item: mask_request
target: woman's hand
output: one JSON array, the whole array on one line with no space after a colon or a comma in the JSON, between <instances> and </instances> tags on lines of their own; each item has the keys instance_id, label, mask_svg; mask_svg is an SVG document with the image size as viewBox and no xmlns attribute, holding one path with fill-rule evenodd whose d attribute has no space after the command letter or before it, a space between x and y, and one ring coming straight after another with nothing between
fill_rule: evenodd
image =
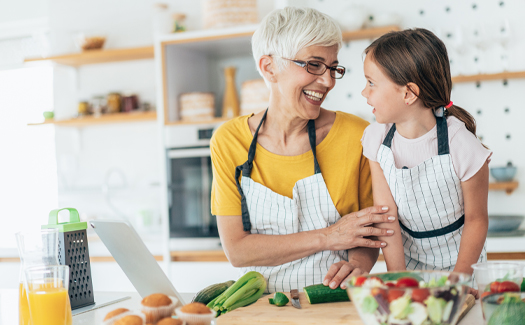
<instances>
[{"instance_id":1,"label":"woman's hand","mask_svg":"<svg viewBox=\"0 0 525 325\"><path fill-rule=\"evenodd\" d=\"M362 269L357 265L351 262L341 261L336 263L332 264L325 277L323 281L323 285L331 287L329 288L334 289L341 285L342 290L347 288L344 284L348 279L354 276L365 275L369 273Z\"/></svg>"},{"instance_id":2,"label":"woman's hand","mask_svg":"<svg viewBox=\"0 0 525 325\"><path fill-rule=\"evenodd\" d=\"M382 229L371 227L372 224L385 223L391 223L395 221L395 217L384 214L389 210L387 206L373 206L344 216L337 222L329 227L325 228L326 244L327 249L334 251L351 249L357 247L380 248L386 246L387 243L364 237L379 236L390 236L395 232L390 229Z\"/></svg>"}]
</instances>

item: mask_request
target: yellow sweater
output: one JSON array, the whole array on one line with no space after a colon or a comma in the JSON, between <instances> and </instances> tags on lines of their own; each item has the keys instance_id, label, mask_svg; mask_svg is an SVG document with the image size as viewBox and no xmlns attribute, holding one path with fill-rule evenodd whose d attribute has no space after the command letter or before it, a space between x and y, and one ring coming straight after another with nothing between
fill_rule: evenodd
<instances>
[{"instance_id":1,"label":"yellow sweater","mask_svg":"<svg viewBox=\"0 0 525 325\"><path fill-rule=\"evenodd\" d=\"M316 148L317 157L322 174L333 202L341 216L373 205L370 170L368 161L362 154L361 138L364 130L369 123L359 117L343 112L337 111L334 123L326 137ZM213 215L241 215L241 203L235 180L235 167L242 164L247 160L249 147L253 137L249 128L247 120L249 115L233 119L219 127L213 136L210 145L213 168L213 179L211 197L211 209ZM313 175L314 171L313 155L311 150L298 156L282 156L274 154L265 149L261 145L257 145L251 176L252 180L269 188L278 194L292 198L293 188L297 181Z\"/></svg>"}]
</instances>

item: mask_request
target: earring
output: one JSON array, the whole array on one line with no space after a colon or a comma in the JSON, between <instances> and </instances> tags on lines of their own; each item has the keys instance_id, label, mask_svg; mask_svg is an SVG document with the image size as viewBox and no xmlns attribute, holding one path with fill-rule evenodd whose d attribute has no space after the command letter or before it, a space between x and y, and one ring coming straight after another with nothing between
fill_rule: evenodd
<instances>
[{"instance_id":1,"label":"earring","mask_svg":"<svg viewBox=\"0 0 525 325\"><path fill-rule=\"evenodd\" d=\"M406 104L407 105L409 105L408 101Z\"/></svg>"},{"instance_id":2,"label":"earring","mask_svg":"<svg viewBox=\"0 0 525 325\"><path fill-rule=\"evenodd\" d=\"M274 80L273 76L271 79L272 83Z\"/></svg>"}]
</instances>

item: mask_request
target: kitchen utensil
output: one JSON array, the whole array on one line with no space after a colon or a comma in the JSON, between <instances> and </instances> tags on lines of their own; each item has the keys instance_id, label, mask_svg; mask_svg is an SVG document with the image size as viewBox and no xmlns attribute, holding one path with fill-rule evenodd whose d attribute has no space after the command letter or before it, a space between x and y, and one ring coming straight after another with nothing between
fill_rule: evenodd
<instances>
[{"instance_id":1,"label":"kitchen utensil","mask_svg":"<svg viewBox=\"0 0 525 325\"><path fill-rule=\"evenodd\" d=\"M300 309L302 308L299 299L299 293L297 289L294 289L290 291L290 295L292 304L295 308Z\"/></svg>"},{"instance_id":2,"label":"kitchen utensil","mask_svg":"<svg viewBox=\"0 0 525 325\"><path fill-rule=\"evenodd\" d=\"M472 265L478 289L481 293L486 291L490 291L490 284L496 281L510 281L515 283L520 287L523 280L523 265L518 263L504 262L487 262L483 263L479 263Z\"/></svg>"},{"instance_id":3,"label":"kitchen utensil","mask_svg":"<svg viewBox=\"0 0 525 325\"><path fill-rule=\"evenodd\" d=\"M513 231L519 228L525 217L521 215L489 215L489 223L488 232L498 232Z\"/></svg>"},{"instance_id":4,"label":"kitchen utensil","mask_svg":"<svg viewBox=\"0 0 525 325\"><path fill-rule=\"evenodd\" d=\"M515 175L517 170L515 166L514 167L510 161L505 167L494 167L490 168L490 173L495 180L499 182L505 182L512 181Z\"/></svg>"},{"instance_id":5,"label":"kitchen utensil","mask_svg":"<svg viewBox=\"0 0 525 325\"><path fill-rule=\"evenodd\" d=\"M392 287L386 285L377 280L365 280L363 284L354 285L352 280L346 281L347 291L358 312L364 325L381 324L419 324L430 321L437 324L456 324L467 297L468 285L470 285L471 276L463 273L436 271L407 271L403 272L391 272L369 275L365 277L379 277L383 282L396 281L403 277L410 277L428 285L424 288L415 288L396 285Z\"/></svg>"},{"instance_id":6,"label":"kitchen utensil","mask_svg":"<svg viewBox=\"0 0 525 325\"><path fill-rule=\"evenodd\" d=\"M458 317L457 323L459 324L461 321L472 308L474 307L475 303L475 298L472 294L468 294L464 304Z\"/></svg>"},{"instance_id":7,"label":"kitchen utensil","mask_svg":"<svg viewBox=\"0 0 525 325\"><path fill-rule=\"evenodd\" d=\"M73 208L63 208L61 209L52 210L49 214L48 224L42 226L42 229L58 229L58 260L60 265L69 265L69 289L70 301L72 310L94 304L94 297L91 274L88 241L86 233L87 226L87 222L80 222L78 211ZM58 223L58 213L63 210L68 210L70 214L69 222Z\"/></svg>"},{"instance_id":8,"label":"kitchen utensil","mask_svg":"<svg viewBox=\"0 0 525 325\"><path fill-rule=\"evenodd\" d=\"M494 293L481 298L481 305L484 318L485 324L504 324L502 323L511 324L518 324L524 321L523 315L525 315L525 293ZM510 308L505 308L503 301L505 296L510 294L523 302L515 305Z\"/></svg>"},{"instance_id":9,"label":"kitchen utensil","mask_svg":"<svg viewBox=\"0 0 525 325\"><path fill-rule=\"evenodd\" d=\"M69 268L67 265L50 265L46 266L38 266L25 269L25 287L27 292L32 325L72 325L72 316L69 296L68 298Z\"/></svg>"},{"instance_id":10,"label":"kitchen utensil","mask_svg":"<svg viewBox=\"0 0 525 325\"><path fill-rule=\"evenodd\" d=\"M19 325L30 325L30 316L27 296L27 292L24 286L25 270L31 267L49 265L58 265L58 229L48 229L44 230L19 232L15 234L21 263L19 279Z\"/></svg>"}]
</instances>

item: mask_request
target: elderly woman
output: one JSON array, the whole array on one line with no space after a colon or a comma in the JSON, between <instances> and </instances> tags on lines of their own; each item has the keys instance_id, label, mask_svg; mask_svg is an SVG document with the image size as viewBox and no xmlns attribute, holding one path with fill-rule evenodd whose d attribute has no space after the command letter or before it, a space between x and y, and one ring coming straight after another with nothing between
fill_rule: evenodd
<instances>
[{"instance_id":1,"label":"elderly woman","mask_svg":"<svg viewBox=\"0 0 525 325\"><path fill-rule=\"evenodd\" d=\"M252 47L257 67L270 89L270 102L267 110L255 115L238 117L221 126L211 139L211 153L213 165L212 212L217 218L219 232L222 244L229 261L244 272L251 270L259 271L268 281L268 292L285 291L319 283L335 288L350 276L369 272L377 259L379 248L387 244L365 237L390 235L391 230L373 228L370 224L391 222L393 218L385 214L387 208L372 206L371 181L368 161L362 156L361 137L368 122L350 114L322 109L321 105L337 80L343 77L346 69L338 64L337 55L342 43L342 35L336 21L313 9L286 8L273 11L264 20L253 36Z\"/></svg>"}]
</instances>

